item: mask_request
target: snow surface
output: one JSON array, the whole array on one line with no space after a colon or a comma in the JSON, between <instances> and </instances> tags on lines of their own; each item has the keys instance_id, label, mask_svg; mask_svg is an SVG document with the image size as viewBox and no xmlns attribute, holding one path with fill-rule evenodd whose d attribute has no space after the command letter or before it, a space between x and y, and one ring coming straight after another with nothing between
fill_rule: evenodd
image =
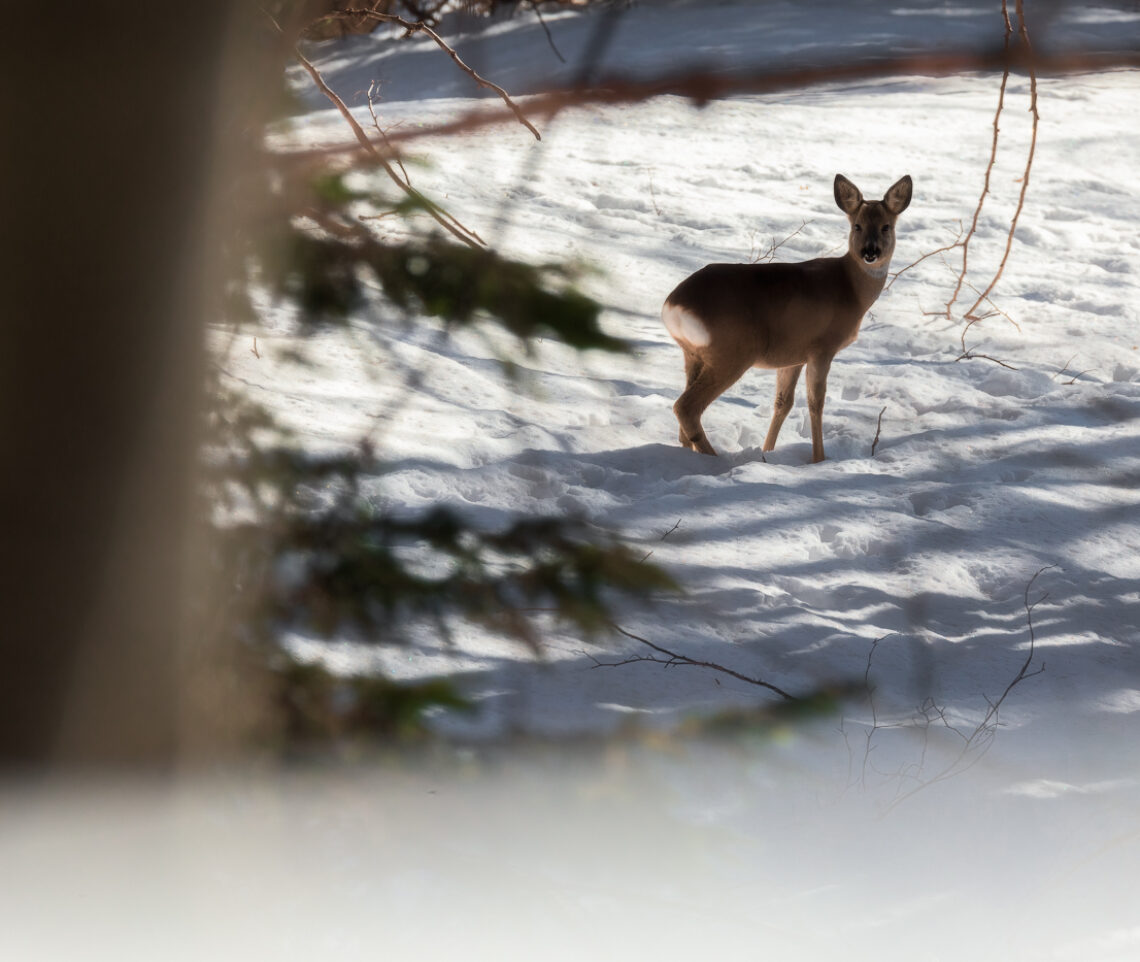
<instances>
[{"instance_id":1,"label":"snow surface","mask_svg":"<svg viewBox=\"0 0 1140 962\"><path fill-rule=\"evenodd\" d=\"M1012 678L1028 639L1023 591L1036 570L1052 564L1034 586L1050 595L1035 611L1047 673L1023 684L1002 717L1012 725L1047 724L1064 702L1068 724L1098 724L1121 678L1140 678L1134 648L1140 616L1140 430L1138 196L1133 175L1140 134L1122 119L1135 113L1136 72L1041 80L1041 124L1028 201L995 302L1004 313L971 328L966 343L1017 370L984 359L956 362L968 288L954 320L929 315L948 301L959 254L933 257L903 274L870 311L859 339L833 364L824 421L828 462L812 466L804 389L773 453L761 455L775 384L771 373L753 371L708 410L704 422L720 458L697 457L677 446L672 404L684 383L680 352L660 323L660 304L680 279L709 261L744 261L802 227L776 254L789 261L843 251L846 225L832 198L831 178L841 170L876 197L905 172L915 180L915 199L900 220L894 270L952 241L976 204L989 151L998 77L906 78L718 102L699 110L672 96L634 107L577 110L549 125L540 144L515 125L420 147L414 182L509 254L533 261L578 260L598 269L583 284L605 307L606 328L633 343L630 356L587 356L547 343L531 358L484 332L441 338L436 325L417 318L410 330L378 309L346 336L334 333L316 342L318 369L308 373L276 359L290 343L288 317L269 318L257 360L241 342L227 362L313 446L373 437L392 465L370 491L377 503L401 511L446 502L491 527L523 511L577 514L627 534L680 579L687 592L630 612L623 626L666 647L761 675L789 690L863 676L872 641L880 639L872 668L913 703L916 693L976 714ZM539 666L476 629L461 630L458 655L428 640L409 651L372 651L343 646L330 656L346 670L377 666L402 678L464 670L484 709L474 726L487 736L517 730L559 734L614 728L635 711L673 720L694 709L755 702L757 691L702 674L647 665L590 671L592 651L575 638L552 637L549 663ZM786 5L758 17L745 5L662 4L629 10L610 49L641 71L679 44L708 57L723 37L753 37L753 64L794 34L813 38L822 62L843 52L815 10ZM992 190L971 249L972 284L985 286L1000 259L1028 146L1028 81L1011 78ZM867 36L896 47L984 40L994 11L930 4L900 14L872 4ZM398 77L425 52L421 44L395 48L357 40L332 46L321 65L350 101L366 77ZM532 21L500 24L460 54L525 70L534 56L558 64ZM307 116L280 137L298 145L344 137L343 120L328 111ZM437 100L382 105L386 124L450 116L467 103ZM568 58L600 15L556 18L555 40ZM522 384L506 382L496 358L506 356L522 367ZM517 63L503 43L527 37ZM413 393L403 387L413 371L423 380ZM738 67L745 43L729 51Z\"/></svg>"},{"instance_id":2,"label":"snow surface","mask_svg":"<svg viewBox=\"0 0 1140 962\"><path fill-rule=\"evenodd\" d=\"M875 694L845 703L842 715L753 742L695 743L659 753L623 740L602 753L509 756L503 767L350 774L318 782L201 786L186 802L158 796L45 814L32 795L0 839L7 874L49 886L73 858L88 867L65 879L61 896L83 906L76 931L115 935L115 904L137 898L157 928L132 930L137 958L373 958L393 951L420 958L473 958L1140 959L1140 915L1133 892L1140 822L1140 219L1138 73L1117 71L1040 80L1040 130L1026 207L994 302L1004 312L971 329L967 344L1016 368L959 357L962 320L936 316L952 292L957 253L932 257L897 278L832 367L823 429L828 461L813 466L803 388L774 453L762 454L775 377L752 371L704 416L716 460L681 449L671 406L684 383L680 352L658 319L664 295L705 262L743 261L793 233L775 256L786 262L842 251L846 221L832 201L832 176L841 171L874 198L905 172L915 179L914 201L900 219L893 270L951 242L976 205L988 156L999 78L917 76L716 101L701 110L674 96L635 106L575 109L545 127L541 144L516 124L416 146L412 180L505 253L535 262L575 260L592 266L582 285L605 306L605 329L632 342L629 356L586 355L547 342L528 356L493 331L442 335L434 323L373 310L307 344L314 366L292 363L296 319L270 305L254 352L239 338L224 363L314 449L373 439L391 466L367 491L379 506L404 512L443 503L492 528L525 511L576 514L625 533L684 584L685 592L621 611L622 627L667 648L796 690L867 678ZM627 638L592 645L552 628L545 660L466 625L449 648L426 631L400 651L292 637L293 650L346 671L380 670L407 680L451 672L481 708L475 719L436 717L437 728L484 745L520 734L568 737L671 728L692 716L772 702L761 689L697 667L594 666L647 652ZM646 73L699 62L721 69L1001 41L998 4L644 3L624 12L601 69ZM367 122L360 92L379 79L385 124L441 122L472 106L470 82L422 39L396 46L355 38L319 46L315 62ZM548 16L564 68L529 15L451 38L468 61L513 92L533 92L569 78L602 12ZM984 287L1000 259L1029 141L1028 79L1011 77L992 188L971 253L971 282ZM1140 32L1135 5L1042 8L1042 44L1136 47ZM32 895L5 894L0 952L5 958L67 958L36 926L50 918ZM1032 589L1036 671L1008 694L987 754L954 761L1028 656L1026 585L1043 568ZM345 138L342 119L317 108L277 130L279 142L306 146ZM127 866L97 887L98 868L157 837L172 848L147 886ZM69 836L49 844L61 819L84 826ZM520 366L517 384L502 377L501 357Z\"/></svg>"}]
</instances>

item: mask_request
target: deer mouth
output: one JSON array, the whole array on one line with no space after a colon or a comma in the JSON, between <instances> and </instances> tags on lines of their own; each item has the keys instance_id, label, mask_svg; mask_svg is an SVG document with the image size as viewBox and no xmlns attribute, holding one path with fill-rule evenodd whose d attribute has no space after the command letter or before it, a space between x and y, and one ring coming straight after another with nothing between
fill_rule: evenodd
<instances>
[{"instance_id":1,"label":"deer mouth","mask_svg":"<svg viewBox=\"0 0 1140 962\"><path fill-rule=\"evenodd\" d=\"M862 252L862 259L868 264L874 264L881 258L881 251L871 249L867 249Z\"/></svg>"}]
</instances>

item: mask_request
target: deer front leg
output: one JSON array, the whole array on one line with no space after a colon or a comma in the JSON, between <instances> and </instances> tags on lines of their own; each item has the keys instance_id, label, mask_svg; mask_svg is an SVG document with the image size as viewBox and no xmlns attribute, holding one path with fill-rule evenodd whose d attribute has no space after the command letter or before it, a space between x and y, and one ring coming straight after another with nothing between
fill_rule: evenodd
<instances>
[{"instance_id":1,"label":"deer front leg","mask_svg":"<svg viewBox=\"0 0 1140 962\"><path fill-rule=\"evenodd\" d=\"M822 413L826 395L827 378L832 358L815 358L807 363L807 395L812 437L812 462L817 463L825 459L822 434Z\"/></svg>"},{"instance_id":2,"label":"deer front leg","mask_svg":"<svg viewBox=\"0 0 1140 962\"><path fill-rule=\"evenodd\" d=\"M777 376L776 392L772 418L762 450L766 452L773 450L782 425L793 405L795 390L803 364L778 369Z\"/></svg>"}]
</instances>

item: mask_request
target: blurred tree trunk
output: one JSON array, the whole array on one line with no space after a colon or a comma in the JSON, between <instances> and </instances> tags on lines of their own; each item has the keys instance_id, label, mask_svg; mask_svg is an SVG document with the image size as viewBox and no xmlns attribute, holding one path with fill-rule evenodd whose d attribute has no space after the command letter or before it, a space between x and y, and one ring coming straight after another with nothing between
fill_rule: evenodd
<instances>
[{"instance_id":1,"label":"blurred tree trunk","mask_svg":"<svg viewBox=\"0 0 1140 962\"><path fill-rule=\"evenodd\" d=\"M178 752L190 514L202 363L202 322L210 290L211 179L215 176L229 8L228 0L204 0L190 5L141 8L103 2L60 8L50 4L19 4L7 13L3 42L4 119L0 185L2 220L0 356L0 528L4 562L0 632L0 768L35 770L62 765L162 766Z\"/></svg>"}]
</instances>

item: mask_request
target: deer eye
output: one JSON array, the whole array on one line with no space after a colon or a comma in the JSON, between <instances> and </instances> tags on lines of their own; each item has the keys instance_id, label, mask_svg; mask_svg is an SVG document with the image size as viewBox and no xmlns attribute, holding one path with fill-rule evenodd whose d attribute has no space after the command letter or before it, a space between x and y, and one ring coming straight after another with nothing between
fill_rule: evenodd
<instances>
[{"instance_id":1,"label":"deer eye","mask_svg":"<svg viewBox=\"0 0 1140 962\"><path fill-rule=\"evenodd\" d=\"M855 224L853 228L855 232L861 232L862 230L862 226L858 224Z\"/></svg>"},{"instance_id":2,"label":"deer eye","mask_svg":"<svg viewBox=\"0 0 1140 962\"><path fill-rule=\"evenodd\" d=\"M884 225L882 228L882 233L887 234L885 233L889 233L890 229L890 225Z\"/></svg>"}]
</instances>

